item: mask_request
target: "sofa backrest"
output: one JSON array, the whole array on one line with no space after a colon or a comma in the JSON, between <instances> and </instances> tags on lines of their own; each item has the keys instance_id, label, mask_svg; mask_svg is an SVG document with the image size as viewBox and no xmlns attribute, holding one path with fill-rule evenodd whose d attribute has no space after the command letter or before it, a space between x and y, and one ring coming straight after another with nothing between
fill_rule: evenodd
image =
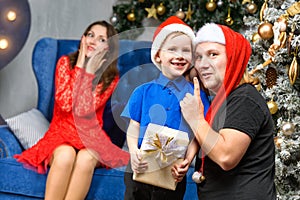
<instances>
[{"instance_id":1,"label":"sofa backrest","mask_svg":"<svg viewBox=\"0 0 300 200\"><path fill-rule=\"evenodd\" d=\"M39 109L50 122L52 116L54 97L54 78L56 63L61 56L76 51L79 45L79 40L78 40L47 38L41 38L36 44L33 51L32 62L33 70L35 74L38 86L38 98L37 109ZM120 72L121 78L116 91L113 95L113 101L114 103L118 102L122 104L126 103L130 95L134 88L142 83L149 81L156 77L160 71L151 63L150 53L151 43L152 42L146 41L120 40L119 48L118 68ZM106 105L109 107L112 105Z\"/></svg>"}]
</instances>

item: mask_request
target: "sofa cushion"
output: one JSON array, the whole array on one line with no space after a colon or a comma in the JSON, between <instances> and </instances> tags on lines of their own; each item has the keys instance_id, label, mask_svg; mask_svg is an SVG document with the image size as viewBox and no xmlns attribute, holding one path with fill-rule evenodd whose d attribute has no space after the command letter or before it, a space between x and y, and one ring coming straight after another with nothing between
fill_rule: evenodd
<instances>
[{"instance_id":1,"label":"sofa cushion","mask_svg":"<svg viewBox=\"0 0 300 200\"><path fill-rule=\"evenodd\" d=\"M40 111L34 108L32 109L10 118L6 119L6 121L10 128L18 139L22 145L24 149L26 149L32 146L37 143L37 142L44 134L48 129L49 125L48 121Z\"/></svg>"},{"instance_id":2,"label":"sofa cushion","mask_svg":"<svg viewBox=\"0 0 300 200\"><path fill-rule=\"evenodd\" d=\"M1 180L7 180L5 181L0 181L0 193L12 194L22 196L38 198L43 199L44 195L47 174L39 174L31 170L23 168L22 164L17 162L14 158L5 158L0 160L0 174ZM124 196L125 188L124 182L123 180L125 167L120 167L122 168L108 169L100 168L96 169L93 178L92 182L91 187L87 196L86 200L103 200L120 199Z\"/></svg>"}]
</instances>

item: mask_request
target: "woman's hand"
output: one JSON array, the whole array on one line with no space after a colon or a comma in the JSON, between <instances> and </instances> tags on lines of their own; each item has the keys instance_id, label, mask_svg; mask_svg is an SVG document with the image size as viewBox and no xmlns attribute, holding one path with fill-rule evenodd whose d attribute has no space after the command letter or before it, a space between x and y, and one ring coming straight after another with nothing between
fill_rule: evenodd
<instances>
[{"instance_id":1,"label":"woman's hand","mask_svg":"<svg viewBox=\"0 0 300 200\"><path fill-rule=\"evenodd\" d=\"M137 150L131 153L131 166L132 170L136 173L143 173L147 170L148 166L148 163L142 160L142 155L139 149L135 149Z\"/></svg>"},{"instance_id":2,"label":"woman's hand","mask_svg":"<svg viewBox=\"0 0 300 200\"><path fill-rule=\"evenodd\" d=\"M184 177L186 174L190 165L190 162L186 159L184 160L183 161L183 162L179 164L175 164L172 168L171 170L173 178L174 178L176 182L181 182Z\"/></svg>"},{"instance_id":3,"label":"woman's hand","mask_svg":"<svg viewBox=\"0 0 300 200\"><path fill-rule=\"evenodd\" d=\"M86 72L90 73L95 74L96 71L102 67L105 61L106 61L105 56L108 50L104 49L101 47L102 48L97 48L89 60L86 67ZM104 68L103 71L105 70Z\"/></svg>"},{"instance_id":4,"label":"woman's hand","mask_svg":"<svg viewBox=\"0 0 300 200\"><path fill-rule=\"evenodd\" d=\"M84 66L86 54L87 49L85 48L87 48L86 45L86 37L83 35L81 39L79 53L76 64L77 67L83 68Z\"/></svg>"}]
</instances>

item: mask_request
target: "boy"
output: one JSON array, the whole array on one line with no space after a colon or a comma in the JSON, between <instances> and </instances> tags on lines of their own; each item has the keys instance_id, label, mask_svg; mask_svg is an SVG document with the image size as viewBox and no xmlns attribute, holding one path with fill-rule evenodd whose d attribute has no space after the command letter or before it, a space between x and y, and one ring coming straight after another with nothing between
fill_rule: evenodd
<instances>
[{"instance_id":1,"label":"boy","mask_svg":"<svg viewBox=\"0 0 300 200\"><path fill-rule=\"evenodd\" d=\"M182 131L187 132L191 141L193 137L192 132L182 116L179 103L187 93L193 93L193 88L190 82L185 79L183 75L192 65L193 42L195 37L194 33L190 27L177 17L171 16L157 28L154 34L151 50L151 57L152 61L161 71L158 78L150 82L144 84L135 89L130 98L121 116L131 119L127 131L127 142L131 158L128 166L129 172L125 173L125 180L126 190L124 199L183 199L186 186L185 172L180 178L180 168L188 168L197 150L197 145L190 145L188 152L187 159L184 163L171 170L178 174L174 175L178 183L175 191L139 182L133 180L133 172L138 173L143 173L148 167L148 163L142 160L140 149L145 132L149 123L157 124L163 126ZM201 90L201 98L206 109L208 108L209 102L205 93Z\"/></svg>"}]
</instances>

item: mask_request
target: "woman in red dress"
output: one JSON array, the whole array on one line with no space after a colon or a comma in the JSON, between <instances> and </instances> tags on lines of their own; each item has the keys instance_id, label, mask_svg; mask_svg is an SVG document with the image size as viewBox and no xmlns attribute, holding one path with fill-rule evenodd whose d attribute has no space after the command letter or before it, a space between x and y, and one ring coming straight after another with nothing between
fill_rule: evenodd
<instances>
[{"instance_id":1,"label":"woman in red dress","mask_svg":"<svg viewBox=\"0 0 300 200\"><path fill-rule=\"evenodd\" d=\"M110 139L102 128L103 124L102 118L105 106L107 101L112 94L119 80L119 76L117 68L118 42L117 33L111 24L104 21L98 21L89 25L82 36L79 49L75 52L69 55L65 55L60 58L57 63L55 75L55 94L54 113L49 129L38 143L15 157L20 162L24 163L24 166L35 170L39 173L46 173L49 165L50 167L46 183L45 200L51 199L55 200L66 199L74 200L79 199L84 199L88 192L91 182L94 170L97 166L103 166L112 168L126 165L129 159L129 153L122 150L111 142Z\"/></svg>"}]
</instances>

